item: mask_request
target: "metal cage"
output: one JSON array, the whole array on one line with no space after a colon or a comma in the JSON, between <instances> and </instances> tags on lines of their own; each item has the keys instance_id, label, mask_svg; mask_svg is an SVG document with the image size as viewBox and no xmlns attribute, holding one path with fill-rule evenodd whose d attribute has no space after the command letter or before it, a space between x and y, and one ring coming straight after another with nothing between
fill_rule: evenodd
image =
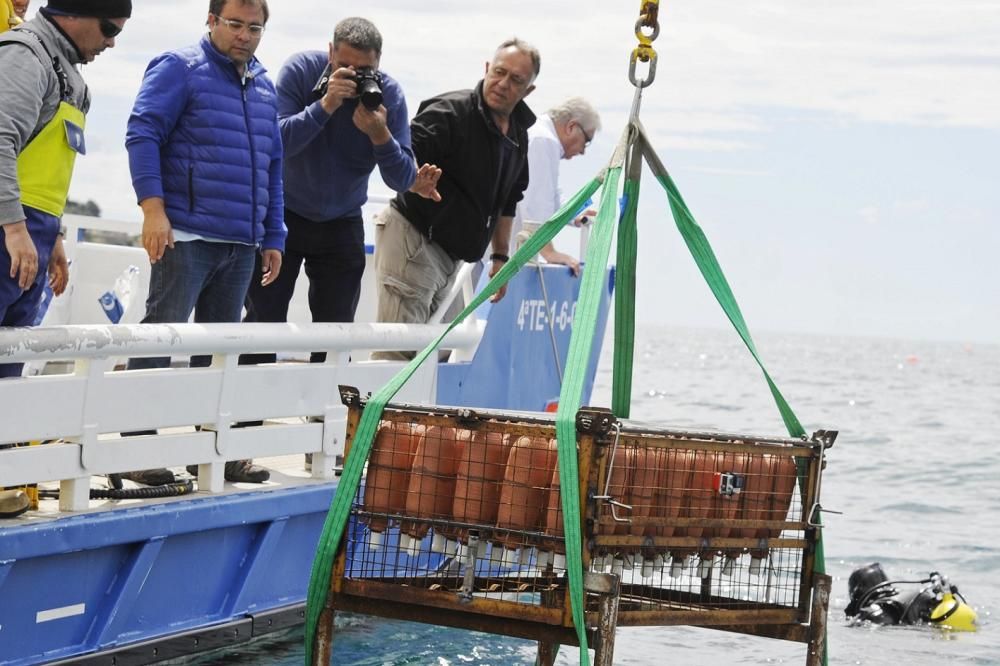
<instances>
[{"instance_id":1,"label":"metal cage","mask_svg":"<svg viewBox=\"0 0 1000 666\"><path fill-rule=\"evenodd\" d=\"M594 643L609 652L616 626L688 624L807 642L816 645L826 613L828 579L812 574L818 526L810 520L818 505L823 456L837 433L820 431L807 441L669 430L616 419L608 410L584 408L576 418L580 501L586 598L585 619ZM355 497L351 522L333 570L327 608L460 627L539 640L540 651L555 644L577 644L570 613L561 502L554 419L546 416L391 404L385 408L368 461L366 477ZM356 389L341 388L348 411L348 452L364 403ZM320 629L319 642L332 640L332 621Z\"/></svg>"}]
</instances>

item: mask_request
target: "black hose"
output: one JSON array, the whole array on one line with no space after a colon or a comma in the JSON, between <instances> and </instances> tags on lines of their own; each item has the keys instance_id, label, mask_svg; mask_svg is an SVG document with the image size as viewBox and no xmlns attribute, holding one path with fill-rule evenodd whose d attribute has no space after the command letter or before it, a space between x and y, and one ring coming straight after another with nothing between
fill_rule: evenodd
<instances>
[{"instance_id":1,"label":"black hose","mask_svg":"<svg viewBox=\"0 0 1000 666\"><path fill-rule=\"evenodd\" d=\"M95 488L90 489L89 499L107 499L118 500L141 499L151 499L182 496L193 492L194 484L192 479L180 482L158 486L121 489L111 488L107 489ZM59 499L59 490L39 490L39 497L49 499Z\"/></svg>"},{"instance_id":2,"label":"black hose","mask_svg":"<svg viewBox=\"0 0 1000 666\"><path fill-rule=\"evenodd\" d=\"M847 615L852 616L863 608L867 606L874 593L881 589L894 585L903 584L923 584L931 582L933 578L928 578L921 580L898 580L894 581L890 580L884 581L868 589L859 599L856 604L852 601L849 605L847 611L853 610L854 612L847 612Z\"/></svg>"}]
</instances>

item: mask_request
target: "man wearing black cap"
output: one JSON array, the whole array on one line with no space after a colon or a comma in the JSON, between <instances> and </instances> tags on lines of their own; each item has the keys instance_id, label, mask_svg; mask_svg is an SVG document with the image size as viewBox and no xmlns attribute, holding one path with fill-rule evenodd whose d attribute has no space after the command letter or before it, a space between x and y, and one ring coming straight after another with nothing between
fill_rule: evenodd
<instances>
[{"instance_id":1,"label":"man wearing black cap","mask_svg":"<svg viewBox=\"0 0 1000 666\"><path fill-rule=\"evenodd\" d=\"M25 326L33 324L47 280L57 296L67 287L68 269L60 228L76 154L85 152L84 119L90 105L89 91L76 66L93 61L104 49L113 47L132 9L130 0L50 0L35 18L0 36L0 178L0 327ZM21 375L21 364L0 364L0 378Z\"/></svg>"},{"instance_id":2,"label":"man wearing black cap","mask_svg":"<svg viewBox=\"0 0 1000 666\"><path fill-rule=\"evenodd\" d=\"M37 17L0 35L0 189L0 327L26 326L34 323L46 281L58 296L68 283L68 268L59 222L65 206L76 154L86 152L83 136L84 120L90 104L89 91L75 65L90 62L106 48L111 48L131 13L131 0L50 0ZM27 496L20 490L0 490L0 518L15 516L28 508ZM23 364L0 364L0 378L20 376Z\"/></svg>"}]
</instances>

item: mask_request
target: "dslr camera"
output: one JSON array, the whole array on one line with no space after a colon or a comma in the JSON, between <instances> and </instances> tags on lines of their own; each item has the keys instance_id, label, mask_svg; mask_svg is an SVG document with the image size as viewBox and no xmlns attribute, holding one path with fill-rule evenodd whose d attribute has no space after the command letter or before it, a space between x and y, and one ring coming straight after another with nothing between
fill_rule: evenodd
<instances>
[{"instance_id":1,"label":"dslr camera","mask_svg":"<svg viewBox=\"0 0 1000 666\"><path fill-rule=\"evenodd\" d=\"M368 109L374 111L383 103L382 80L381 72L371 67L363 67L356 70L354 80L357 87L357 95L363 105ZM313 89L313 93L318 100L326 93L328 83L333 71L332 65L328 64Z\"/></svg>"},{"instance_id":2,"label":"dslr camera","mask_svg":"<svg viewBox=\"0 0 1000 666\"><path fill-rule=\"evenodd\" d=\"M377 70L371 67L363 67L356 70L354 80L357 87L357 94L362 104L368 109L374 111L383 103L382 80L381 73Z\"/></svg>"}]
</instances>

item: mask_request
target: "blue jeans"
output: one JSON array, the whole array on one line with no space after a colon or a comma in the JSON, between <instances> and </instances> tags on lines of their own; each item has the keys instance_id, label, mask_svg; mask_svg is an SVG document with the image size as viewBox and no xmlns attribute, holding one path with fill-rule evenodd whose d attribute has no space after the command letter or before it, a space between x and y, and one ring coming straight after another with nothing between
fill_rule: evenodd
<instances>
[{"instance_id":1,"label":"blue jeans","mask_svg":"<svg viewBox=\"0 0 1000 666\"><path fill-rule=\"evenodd\" d=\"M34 283L25 291L21 291L16 278L10 278L11 258L6 248L4 227L0 225L0 327L17 327L33 325L48 281L48 264L60 225L59 219L46 213L30 208L25 207L27 230L36 248L38 256L38 270ZM0 378L21 376L23 363L0 364Z\"/></svg>"},{"instance_id":2,"label":"blue jeans","mask_svg":"<svg viewBox=\"0 0 1000 666\"><path fill-rule=\"evenodd\" d=\"M238 323L241 318L243 305L253 272L257 249L253 246L235 243L194 240L175 243L174 248L166 248L163 257L151 267L149 292L146 304L146 313L141 323L186 323L193 310L195 323ZM161 368L169 366L170 357L130 358L127 369ZM191 367L204 367L210 364L211 356L196 356L191 359Z\"/></svg>"}]
</instances>

